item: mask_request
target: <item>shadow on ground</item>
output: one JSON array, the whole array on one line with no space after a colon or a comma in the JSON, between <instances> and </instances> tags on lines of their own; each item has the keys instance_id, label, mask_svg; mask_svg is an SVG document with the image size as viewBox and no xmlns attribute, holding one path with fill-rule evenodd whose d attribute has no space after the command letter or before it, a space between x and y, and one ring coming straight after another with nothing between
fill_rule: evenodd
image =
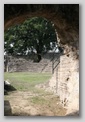
<instances>
[{"instance_id":1,"label":"shadow on ground","mask_svg":"<svg viewBox=\"0 0 85 122\"><path fill-rule=\"evenodd\" d=\"M4 95L8 95L8 92L15 91L17 90L11 85L4 85Z\"/></svg>"},{"instance_id":2,"label":"shadow on ground","mask_svg":"<svg viewBox=\"0 0 85 122\"><path fill-rule=\"evenodd\" d=\"M12 114L11 106L8 100L5 100L4 103L4 116L11 116Z\"/></svg>"},{"instance_id":3,"label":"shadow on ground","mask_svg":"<svg viewBox=\"0 0 85 122\"><path fill-rule=\"evenodd\" d=\"M72 112L66 115L67 116L79 116L79 111L74 111L76 112Z\"/></svg>"},{"instance_id":4,"label":"shadow on ground","mask_svg":"<svg viewBox=\"0 0 85 122\"><path fill-rule=\"evenodd\" d=\"M4 87L5 90L10 91L15 91L16 90L13 86L9 85L10 86L6 85Z\"/></svg>"}]
</instances>

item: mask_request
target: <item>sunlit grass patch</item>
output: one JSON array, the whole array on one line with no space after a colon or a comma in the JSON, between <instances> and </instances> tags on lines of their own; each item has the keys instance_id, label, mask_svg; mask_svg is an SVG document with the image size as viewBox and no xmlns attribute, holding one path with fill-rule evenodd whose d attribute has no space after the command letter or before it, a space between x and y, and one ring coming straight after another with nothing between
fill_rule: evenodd
<instances>
[{"instance_id":1,"label":"sunlit grass patch","mask_svg":"<svg viewBox=\"0 0 85 122\"><path fill-rule=\"evenodd\" d=\"M47 101L43 98L39 96L36 96L31 98L31 102L35 104L42 104L40 105L45 104L46 104Z\"/></svg>"},{"instance_id":2,"label":"sunlit grass patch","mask_svg":"<svg viewBox=\"0 0 85 122\"><path fill-rule=\"evenodd\" d=\"M51 78L51 74L49 73L35 73L21 72L15 72L13 73L4 73L4 79L7 80L8 79L11 84L18 90L23 90L21 91L25 90L29 90L34 91L37 89L33 87L35 86L35 85L46 82L47 81Z\"/></svg>"}]
</instances>

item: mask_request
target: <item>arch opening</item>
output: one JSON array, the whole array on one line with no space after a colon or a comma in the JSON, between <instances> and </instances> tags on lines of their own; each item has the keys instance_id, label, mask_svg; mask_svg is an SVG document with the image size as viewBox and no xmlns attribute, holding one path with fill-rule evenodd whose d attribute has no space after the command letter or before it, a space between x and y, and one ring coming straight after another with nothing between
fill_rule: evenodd
<instances>
[{"instance_id":1,"label":"arch opening","mask_svg":"<svg viewBox=\"0 0 85 122\"><path fill-rule=\"evenodd\" d=\"M17 24L8 28L5 32L4 40L5 38L4 45L5 49L4 47L5 54L6 53L9 55L26 55L33 54L33 53L37 55L36 59L34 59L34 61L39 62L41 59L43 54L47 53L48 52L52 52L59 53L59 49L61 53L62 52L62 48L60 46L58 49L58 45L59 45L57 40L57 36L56 32L57 33L53 22L46 19L47 18L39 17L31 17L33 18L26 19L23 23L19 24Z\"/></svg>"}]
</instances>

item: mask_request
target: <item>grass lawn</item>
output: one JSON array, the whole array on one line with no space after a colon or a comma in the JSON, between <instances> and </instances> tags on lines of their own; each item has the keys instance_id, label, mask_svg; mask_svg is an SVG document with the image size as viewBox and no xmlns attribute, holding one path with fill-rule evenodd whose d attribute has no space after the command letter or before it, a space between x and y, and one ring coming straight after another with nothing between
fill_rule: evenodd
<instances>
[{"instance_id":1,"label":"grass lawn","mask_svg":"<svg viewBox=\"0 0 85 122\"><path fill-rule=\"evenodd\" d=\"M59 104L60 100L58 96L54 95L53 92L49 91L48 92L43 89L38 89L40 88L35 87L35 85L43 83L47 81L51 78L52 74L46 73L34 73L21 72L17 72L13 73L4 73L4 79L9 81L11 84L16 90L16 92L9 92L7 96L6 94L4 97L5 102L8 100L11 106L12 113L10 113L10 109L6 109L8 108L7 107L11 108L10 107L9 105L8 107L6 102L5 106L5 110L4 108L5 114L5 115L9 113L11 114L9 115L19 115L17 116L24 115L22 116L29 115L36 115L53 116L51 115L60 116L65 115L66 110L60 105Z\"/></svg>"},{"instance_id":2,"label":"grass lawn","mask_svg":"<svg viewBox=\"0 0 85 122\"><path fill-rule=\"evenodd\" d=\"M4 73L4 79L7 80L8 78L8 80L11 84L12 86L18 90L23 90L21 91L28 90L35 90L34 86L38 84L43 83L47 81L51 78L52 75L49 73L35 73L21 72L16 72L12 73Z\"/></svg>"}]
</instances>

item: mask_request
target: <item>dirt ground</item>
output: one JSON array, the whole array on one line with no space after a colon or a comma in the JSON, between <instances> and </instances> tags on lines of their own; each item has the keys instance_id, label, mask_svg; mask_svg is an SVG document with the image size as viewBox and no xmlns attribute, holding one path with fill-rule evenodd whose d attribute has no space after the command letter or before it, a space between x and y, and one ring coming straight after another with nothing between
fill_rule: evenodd
<instances>
[{"instance_id":1,"label":"dirt ground","mask_svg":"<svg viewBox=\"0 0 85 122\"><path fill-rule=\"evenodd\" d=\"M59 97L56 97L58 96L51 94L53 93L46 92L42 93L44 92L35 92L35 93L28 91L11 91L13 92L9 92L8 95L5 95L4 102L4 115L7 116L65 116L66 110L63 108L62 107L60 104Z\"/></svg>"}]
</instances>

